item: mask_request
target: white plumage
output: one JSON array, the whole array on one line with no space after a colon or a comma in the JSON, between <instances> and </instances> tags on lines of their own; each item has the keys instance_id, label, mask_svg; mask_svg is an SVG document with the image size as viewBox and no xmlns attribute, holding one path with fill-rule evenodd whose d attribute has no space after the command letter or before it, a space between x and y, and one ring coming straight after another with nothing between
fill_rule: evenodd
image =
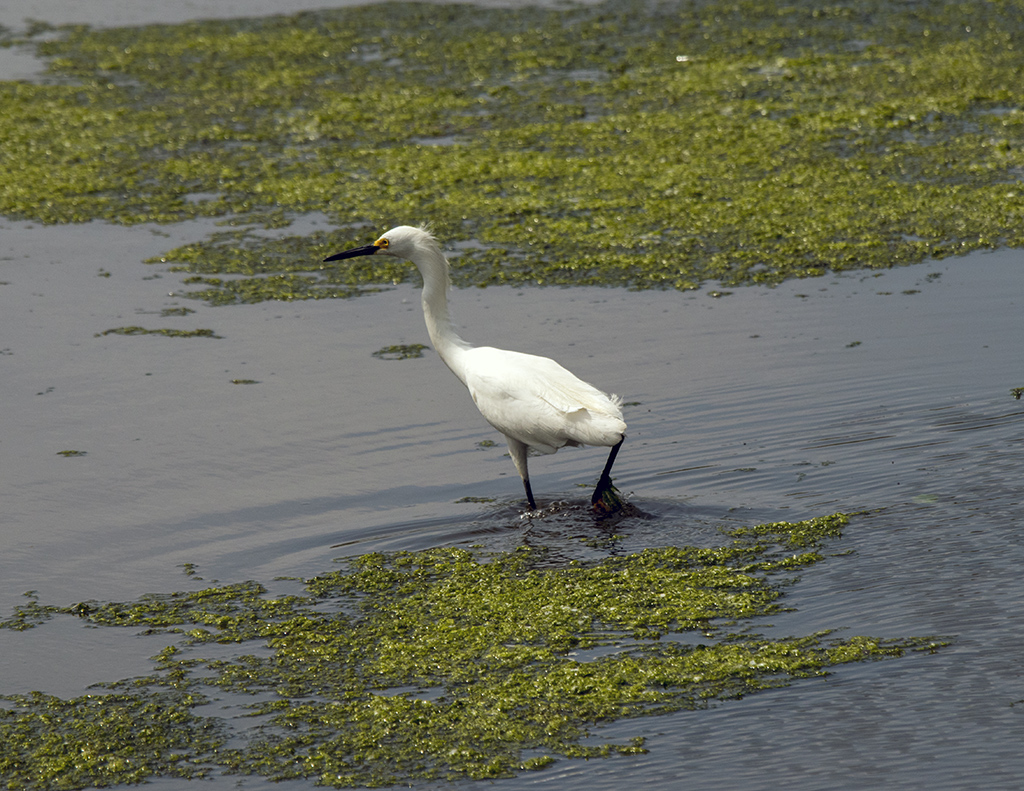
<instances>
[{"instance_id":1,"label":"white plumage","mask_svg":"<svg viewBox=\"0 0 1024 791\"><path fill-rule=\"evenodd\" d=\"M489 347L473 347L457 334L449 316L447 295L450 285L447 262L434 237L424 229L400 225L383 234L376 242L327 257L328 262L365 255L384 254L408 260L418 267L423 279L422 303L428 333L436 351L452 372L465 384L483 417L506 438L513 461L522 479L530 508L536 510L527 467L528 449L549 455L562 447L586 445L612 447L592 500L595 509L607 510L603 500L611 490L610 470L626 432L619 397L606 395L549 358Z\"/></svg>"}]
</instances>

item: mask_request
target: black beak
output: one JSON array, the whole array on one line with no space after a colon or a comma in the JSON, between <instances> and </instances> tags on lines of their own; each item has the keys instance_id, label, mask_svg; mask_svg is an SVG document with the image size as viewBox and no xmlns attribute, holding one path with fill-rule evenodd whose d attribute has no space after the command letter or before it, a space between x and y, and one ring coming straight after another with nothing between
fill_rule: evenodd
<instances>
[{"instance_id":1,"label":"black beak","mask_svg":"<svg viewBox=\"0 0 1024 791\"><path fill-rule=\"evenodd\" d=\"M374 244L364 246L352 249L340 253L334 254L322 260L325 262L331 262L356 257L376 254L380 248Z\"/></svg>"}]
</instances>

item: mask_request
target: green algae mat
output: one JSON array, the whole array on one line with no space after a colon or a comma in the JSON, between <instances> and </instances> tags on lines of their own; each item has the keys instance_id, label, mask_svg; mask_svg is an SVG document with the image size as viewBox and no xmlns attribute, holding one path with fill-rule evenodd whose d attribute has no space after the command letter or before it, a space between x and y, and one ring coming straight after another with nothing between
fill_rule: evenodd
<instances>
[{"instance_id":1,"label":"green algae mat","mask_svg":"<svg viewBox=\"0 0 1024 791\"><path fill-rule=\"evenodd\" d=\"M756 623L783 610L783 592L800 570L826 559L827 545L838 541L849 517L836 514L802 522L783 522L729 530L713 548L667 547L584 562L559 560L536 548L494 554L466 548L365 555L345 560L341 568L304 581L301 593L273 596L264 585L251 581L113 603L84 602L64 607L41 604L33 594L0 627L17 630L41 627L52 617L76 617L92 627L143 629L140 639L174 641L155 656L153 675L100 685L90 694L68 700L41 693L0 696L0 777L8 789L70 789L138 782L157 777L198 777L214 772L257 774L273 779L306 778L337 787L406 784L425 779L495 778L545 767L559 760L645 752L642 736L616 745L600 741L600 723L693 709L826 675L834 665L934 650L941 644L927 638L890 639L822 634L773 639L755 633ZM220 715L225 697L238 702L235 715Z\"/></svg>"},{"instance_id":2,"label":"green algae mat","mask_svg":"<svg viewBox=\"0 0 1024 791\"><path fill-rule=\"evenodd\" d=\"M34 27L22 34L0 31L0 45L33 43L51 66L40 84L0 82L0 214L46 222L170 223L197 217L220 218L222 229L159 258L182 272L190 294L215 303L344 296L410 276L411 267L375 262L319 268L324 252L370 240L387 226L427 222L456 250L455 283L609 284L634 288L694 288L711 278L728 284L766 283L838 270L885 267L984 248L1024 244L1024 7L1018 2L911 3L637 2L612 1L589 7L483 9L466 6L394 4L259 19L108 29ZM288 231L297 219L313 220L315 233Z\"/></svg>"}]
</instances>

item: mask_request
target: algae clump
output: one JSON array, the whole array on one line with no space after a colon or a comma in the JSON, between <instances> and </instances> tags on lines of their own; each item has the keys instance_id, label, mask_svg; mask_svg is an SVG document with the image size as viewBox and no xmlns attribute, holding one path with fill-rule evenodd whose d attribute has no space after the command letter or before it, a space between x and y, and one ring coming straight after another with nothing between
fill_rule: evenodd
<instances>
[{"instance_id":1,"label":"algae clump","mask_svg":"<svg viewBox=\"0 0 1024 791\"><path fill-rule=\"evenodd\" d=\"M848 517L838 514L802 522L777 523L733 531L719 547L664 547L590 562L559 560L536 548L494 553L456 548L369 554L345 560L343 567L307 580L302 595L271 596L259 582L239 583L118 603L85 602L67 607L41 606L34 595L0 626L22 631L57 616L75 616L94 626L143 626L145 634L176 633L177 641L156 655L154 675L104 685L110 691L68 700L39 694L3 696L8 708L0 708L0 737L5 745L0 775L10 788L75 788L219 771L261 774L273 779L308 778L336 787L406 783L422 779L494 778L546 766L558 759L645 752L642 736L616 744L594 743L595 727L614 720L703 707L827 673L833 665L937 648L932 639L835 638L826 633L773 640L750 631L751 620L779 611L788 574L821 560L825 540L838 538ZM195 707L228 694L245 696L248 718L200 716ZM167 722L150 728L148 716L166 710ZM70 765L67 757L78 750L93 757Z\"/></svg>"},{"instance_id":2,"label":"algae clump","mask_svg":"<svg viewBox=\"0 0 1024 791\"><path fill-rule=\"evenodd\" d=\"M588 7L503 9L401 3L267 18L96 30L70 26L37 42L54 78L46 84L0 83L0 152L8 172L0 187L0 213L47 222L169 222L213 216L234 227L159 256L203 285L193 295L217 303L354 296L367 284L383 285L409 277L412 268L378 262L320 267L323 253L399 223L431 221L442 238L456 245L455 283L601 284L689 289L713 279L727 284L770 283L837 270L886 267L985 248L1024 245L1024 110L1024 11L1018 2L890 3L875 0L847 6L762 1L655 4L612 0ZM309 216L326 228L289 236L289 224Z\"/></svg>"},{"instance_id":3,"label":"algae clump","mask_svg":"<svg viewBox=\"0 0 1024 791\"><path fill-rule=\"evenodd\" d=\"M138 335L158 335L166 337L185 338L199 337L220 338L212 329L206 329L184 330L167 328L149 329L139 326L125 326L106 330L101 333L96 333L95 338L114 334L131 336Z\"/></svg>"},{"instance_id":4,"label":"algae clump","mask_svg":"<svg viewBox=\"0 0 1024 791\"><path fill-rule=\"evenodd\" d=\"M418 344L401 344L384 347L372 353L375 358L386 360L400 360L422 358L424 350L428 348L426 345Z\"/></svg>"}]
</instances>

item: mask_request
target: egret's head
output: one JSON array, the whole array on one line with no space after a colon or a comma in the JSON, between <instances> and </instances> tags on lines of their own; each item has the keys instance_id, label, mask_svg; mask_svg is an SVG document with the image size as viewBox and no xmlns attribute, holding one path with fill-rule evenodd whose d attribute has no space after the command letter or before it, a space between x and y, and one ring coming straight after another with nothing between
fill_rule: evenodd
<instances>
[{"instance_id":1,"label":"egret's head","mask_svg":"<svg viewBox=\"0 0 1024 791\"><path fill-rule=\"evenodd\" d=\"M417 247L427 243L435 243L434 238L426 229L407 226L398 226L388 231L372 244L347 250L324 259L325 263L367 255L382 254L389 255L409 260L413 258L413 254Z\"/></svg>"}]
</instances>

